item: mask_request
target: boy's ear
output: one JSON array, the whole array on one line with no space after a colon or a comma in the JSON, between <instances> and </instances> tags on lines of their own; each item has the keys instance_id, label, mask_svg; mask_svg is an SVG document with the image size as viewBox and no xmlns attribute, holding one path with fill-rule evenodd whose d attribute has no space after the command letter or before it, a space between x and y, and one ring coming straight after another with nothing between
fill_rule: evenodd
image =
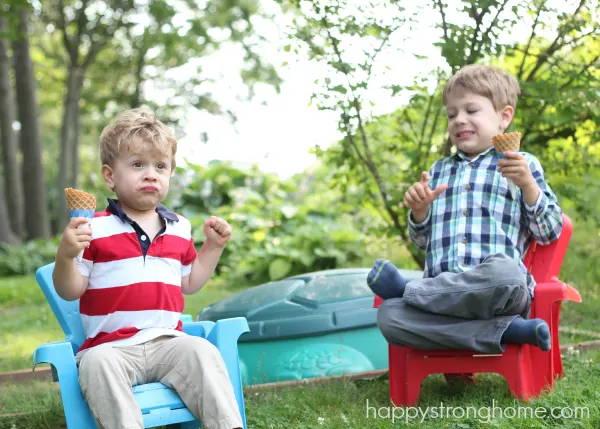
<instances>
[{"instance_id":1,"label":"boy's ear","mask_svg":"<svg viewBox=\"0 0 600 429\"><path fill-rule=\"evenodd\" d=\"M514 116L514 108L511 106L506 105L500 112L501 122L500 124L503 132L506 130L510 124Z\"/></svg>"},{"instance_id":2,"label":"boy's ear","mask_svg":"<svg viewBox=\"0 0 600 429\"><path fill-rule=\"evenodd\" d=\"M113 169L109 165L105 164L104 164L101 169L101 173L104 179L106 185L109 189L114 190L115 184L114 186Z\"/></svg>"}]
</instances>

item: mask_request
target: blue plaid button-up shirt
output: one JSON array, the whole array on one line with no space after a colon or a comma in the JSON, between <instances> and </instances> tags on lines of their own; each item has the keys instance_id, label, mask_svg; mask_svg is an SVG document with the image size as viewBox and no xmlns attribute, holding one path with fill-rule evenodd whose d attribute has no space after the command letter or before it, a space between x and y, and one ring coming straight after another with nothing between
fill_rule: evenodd
<instances>
[{"instance_id":1,"label":"blue plaid button-up shirt","mask_svg":"<svg viewBox=\"0 0 600 429\"><path fill-rule=\"evenodd\" d=\"M434 201L424 222L417 225L409 213L409 235L418 248L426 251L425 277L434 277L443 272L464 272L482 263L487 256L496 253L503 253L517 260L528 278L528 284L531 294L536 283L521 261L532 240L545 245L557 240L562 229L562 211L554 194L545 180L542 167L538 159L529 153L522 152L541 191L535 205L529 206L523 196L521 190L497 171L497 163L500 159L495 149L491 148L470 160L461 152L435 162L430 170L430 188L434 189L441 184L448 184L448 189Z\"/></svg>"}]
</instances>

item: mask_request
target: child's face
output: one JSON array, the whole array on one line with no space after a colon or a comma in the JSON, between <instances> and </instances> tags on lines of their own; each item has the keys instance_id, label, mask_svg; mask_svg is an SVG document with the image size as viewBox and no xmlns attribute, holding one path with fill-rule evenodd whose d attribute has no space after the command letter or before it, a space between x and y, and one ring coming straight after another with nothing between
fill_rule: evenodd
<instances>
[{"instance_id":1,"label":"child's face","mask_svg":"<svg viewBox=\"0 0 600 429\"><path fill-rule=\"evenodd\" d=\"M172 155L159 152L149 144L143 143L138 145L131 145L130 149L119 154L112 167L105 165L102 169L106 184L115 191L120 204L137 211L154 211L156 206L167 196L171 174L171 167Z\"/></svg>"},{"instance_id":2,"label":"child's face","mask_svg":"<svg viewBox=\"0 0 600 429\"><path fill-rule=\"evenodd\" d=\"M451 141L457 148L472 158L483 152L492 146L492 136L503 133L510 123L514 114L514 109L510 106L506 106L500 111L496 111L491 101L485 97L461 88L456 88L448 95L446 106L448 117L448 129Z\"/></svg>"}]
</instances>

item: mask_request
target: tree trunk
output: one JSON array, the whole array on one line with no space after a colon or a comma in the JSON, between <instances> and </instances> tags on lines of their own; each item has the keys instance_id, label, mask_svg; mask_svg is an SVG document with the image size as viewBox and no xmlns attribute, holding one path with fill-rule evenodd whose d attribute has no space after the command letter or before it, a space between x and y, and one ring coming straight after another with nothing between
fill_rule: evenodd
<instances>
[{"instance_id":1,"label":"tree trunk","mask_svg":"<svg viewBox=\"0 0 600 429\"><path fill-rule=\"evenodd\" d=\"M8 218L8 213L6 209L6 202L3 191L3 187L0 183L0 243L14 244L18 244L19 240L12 232L10 226Z\"/></svg>"},{"instance_id":2,"label":"tree trunk","mask_svg":"<svg viewBox=\"0 0 600 429\"><path fill-rule=\"evenodd\" d=\"M17 237L22 237L24 233L24 217L23 194L19 164L17 155L18 151L17 141L13 126L15 118L13 93L10 81L10 64L8 56L8 42L4 39L0 39L0 146L2 154L5 194L5 203L10 202L5 214L10 220L9 224L12 231ZM7 28L5 20L0 15L0 33L5 32Z\"/></svg>"},{"instance_id":3,"label":"tree trunk","mask_svg":"<svg viewBox=\"0 0 600 429\"><path fill-rule=\"evenodd\" d=\"M28 25L28 11L24 8L19 11L19 26L18 37L13 43L13 52L15 60L16 87L19 117L21 124L20 138L23 157L23 180L25 200L25 223L28 238L48 238L50 234L50 229L42 163L41 142L39 133L34 74L29 50Z\"/></svg>"},{"instance_id":4,"label":"tree trunk","mask_svg":"<svg viewBox=\"0 0 600 429\"><path fill-rule=\"evenodd\" d=\"M72 150L71 159L71 169L70 186L74 188L78 188L79 170L79 154L80 132L81 109L79 103L85 70L76 67L75 72L75 81L72 89L73 93L72 97L71 114L72 128L70 132L71 142L70 146Z\"/></svg>"},{"instance_id":5,"label":"tree trunk","mask_svg":"<svg viewBox=\"0 0 600 429\"><path fill-rule=\"evenodd\" d=\"M72 177L69 177L70 167L76 160L70 159L73 154L72 146L73 140L74 108L78 103L78 98L76 98L77 76L77 66L70 66L66 84L67 88L67 93L65 97L61 135L60 168L58 173L57 188L57 196L55 217L56 223L56 230L60 230L61 226L64 227L68 221L68 216L65 197L63 197L65 188L67 188L72 181Z\"/></svg>"}]
</instances>

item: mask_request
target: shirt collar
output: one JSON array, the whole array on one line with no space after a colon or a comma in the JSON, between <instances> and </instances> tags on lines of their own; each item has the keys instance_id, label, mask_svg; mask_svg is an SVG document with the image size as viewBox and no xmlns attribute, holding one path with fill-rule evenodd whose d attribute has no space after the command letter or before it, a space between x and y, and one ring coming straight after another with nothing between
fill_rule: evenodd
<instances>
[{"instance_id":1,"label":"shirt collar","mask_svg":"<svg viewBox=\"0 0 600 429\"><path fill-rule=\"evenodd\" d=\"M472 159L468 157L465 153L459 150L455 151L457 152L451 156L457 161L461 160L465 161L469 161L471 162L475 161L479 158L482 158L486 156L493 150L495 151L494 147L492 146L485 151L473 158Z\"/></svg>"},{"instance_id":2,"label":"shirt collar","mask_svg":"<svg viewBox=\"0 0 600 429\"><path fill-rule=\"evenodd\" d=\"M109 204L107 210L117 216L123 221L128 223L132 221L122 209L118 203L118 200L110 198L106 198ZM162 204L157 204L156 211L162 219L178 222L179 220L176 214L168 209Z\"/></svg>"}]
</instances>

